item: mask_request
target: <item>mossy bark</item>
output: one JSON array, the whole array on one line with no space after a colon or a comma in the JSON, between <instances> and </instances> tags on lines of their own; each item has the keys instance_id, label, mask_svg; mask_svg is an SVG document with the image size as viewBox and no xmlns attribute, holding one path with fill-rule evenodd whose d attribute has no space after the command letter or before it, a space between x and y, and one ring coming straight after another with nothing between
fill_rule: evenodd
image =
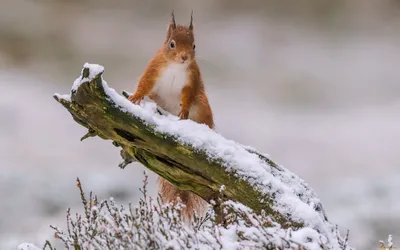
<instances>
[{"instance_id":1,"label":"mossy bark","mask_svg":"<svg viewBox=\"0 0 400 250\"><path fill-rule=\"evenodd\" d=\"M181 144L171 136L157 132L151 125L146 125L139 117L121 110L105 93L100 73L92 80L81 84L76 91L71 91L71 100L55 95L55 99L69 111L76 122L90 130L82 139L96 135L105 140L112 140L113 144L122 148L121 155L124 159L120 166L124 166L135 160L183 190L188 190L195 193L207 201L216 200L220 197L220 187L225 185L224 198L239 202L251 208L257 213L263 210L284 227L298 228L303 226L302 222L292 220L290 214L280 214L274 207L275 202L274 197L267 196L254 188L251 184L229 172L223 167L221 161L209 161L202 150ZM272 167L280 171L284 171L269 158L256 152L250 151L258 156ZM90 74L84 68L83 76Z\"/></svg>"}]
</instances>

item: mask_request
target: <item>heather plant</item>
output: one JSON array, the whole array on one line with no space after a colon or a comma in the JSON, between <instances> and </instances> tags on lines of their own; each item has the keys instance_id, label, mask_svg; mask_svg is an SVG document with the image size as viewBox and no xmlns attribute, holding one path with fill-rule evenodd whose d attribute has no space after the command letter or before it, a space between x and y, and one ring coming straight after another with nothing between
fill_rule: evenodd
<instances>
[{"instance_id":1,"label":"heather plant","mask_svg":"<svg viewBox=\"0 0 400 250\"><path fill-rule=\"evenodd\" d=\"M194 219L187 225L182 221L180 211L184 205L180 203L174 204L162 204L159 196L155 200L147 194L148 177L145 172L142 189L140 187L141 197L137 206L133 206L130 202L129 206L117 205L113 199L99 201L97 196L90 192L88 198L83 189L82 184L77 178L77 184L84 212L81 214L77 213L73 216L70 209L67 210L66 219L66 230L53 225L55 240L63 242L65 249L77 250L90 249L195 249L330 249L329 243L325 242L317 236L318 234L307 229L292 230L283 228L275 222L264 212L257 214L244 205L230 201L224 201L220 198L216 201L212 201L207 213L202 217L195 215ZM223 214L223 223L218 224L213 204L220 204L220 210ZM50 241L46 241L43 249L55 249ZM345 241L341 241L341 249L349 249L346 236ZM220 188L222 198L224 189Z\"/></svg>"}]
</instances>

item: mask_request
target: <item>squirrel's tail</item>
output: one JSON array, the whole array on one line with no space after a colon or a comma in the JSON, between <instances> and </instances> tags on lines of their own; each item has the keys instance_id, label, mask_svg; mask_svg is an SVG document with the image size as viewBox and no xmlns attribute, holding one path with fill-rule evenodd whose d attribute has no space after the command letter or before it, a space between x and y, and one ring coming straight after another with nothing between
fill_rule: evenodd
<instances>
[{"instance_id":1,"label":"squirrel's tail","mask_svg":"<svg viewBox=\"0 0 400 250\"><path fill-rule=\"evenodd\" d=\"M178 189L177 187L173 185L163 178L159 177L158 179L159 187L159 191L163 203L168 203L170 202L174 204L177 202L178 196L181 201L185 206L181 211L182 218L185 223L188 223L194 216L196 210L197 216L202 216L207 206L207 202L197 195L191 192Z\"/></svg>"}]
</instances>

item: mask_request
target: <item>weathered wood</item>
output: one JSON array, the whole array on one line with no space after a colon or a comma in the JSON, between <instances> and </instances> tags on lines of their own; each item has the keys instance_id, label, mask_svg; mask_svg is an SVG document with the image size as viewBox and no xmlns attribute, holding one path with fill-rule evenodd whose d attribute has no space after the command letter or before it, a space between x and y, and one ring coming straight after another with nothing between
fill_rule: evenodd
<instances>
[{"instance_id":1,"label":"weathered wood","mask_svg":"<svg viewBox=\"0 0 400 250\"><path fill-rule=\"evenodd\" d=\"M137 161L183 190L188 190L195 193L208 201L217 199L220 195L220 186L225 185L224 198L239 202L251 208L257 213L263 210L284 227L300 228L304 226L304 222L292 218L291 214L282 214L275 208L276 202L274 195L267 195L258 190L248 182L236 176L234 172L228 172L219 159L209 161L202 149L196 149L189 145L184 145L178 142L173 136L157 132L152 125L146 124L143 120L131 113L124 111L106 94L101 76L103 72L99 72L94 78L82 83L76 90L72 90L70 98L64 98L58 94L53 97L70 112L75 121L89 129L88 133L85 138L96 135L105 140L112 140L114 145L122 148L121 156L125 159L119 164L122 168L133 161ZM286 171L268 157L253 150L245 149L254 154L264 161L276 171L281 172ZM328 222L321 204L302 199L300 192L297 197L306 203L312 203L313 208L322 216L322 221ZM89 75L88 69L84 69L82 73L85 78ZM309 190L308 186L303 185L304 190ZM291 178L298 178L296 175Z\"/></svg>"}]
</instances>

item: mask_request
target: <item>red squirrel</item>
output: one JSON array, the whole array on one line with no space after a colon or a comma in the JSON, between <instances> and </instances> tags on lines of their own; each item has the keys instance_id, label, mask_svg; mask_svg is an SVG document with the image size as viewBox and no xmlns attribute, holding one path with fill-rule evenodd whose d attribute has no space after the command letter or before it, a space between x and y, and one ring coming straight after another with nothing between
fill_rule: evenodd
<instances>
[{"instance_id":1,"label":"red squirrel","mask_svg":"<svg viewBox=\"0 0 400 250\"><path fill-rule=\"evenodd\" d=\"M181 25L176 25L175 21L174 12L172 12L172 17L167 32L165 41L150 61L139 81L137 88L134 94L128 97L131 102L137 104L146 96L147 96L165 110L184 119L189 119L198 123L207 124L212 130L214 127L213 114L207 97L200 70L195 57L195 43L193 25L193 12L192 12L189 26ZM159 192L163 202L169 202L176 203L178 196L183 204L184 203L186 207L182 209L182 216L185 221L189 221L194 216L194 209L199 214L204 213L207 203L201 198L192 192L181 190L176 187L161 177L158 179L159 187Z\"/></svg>"}]
</instances>

